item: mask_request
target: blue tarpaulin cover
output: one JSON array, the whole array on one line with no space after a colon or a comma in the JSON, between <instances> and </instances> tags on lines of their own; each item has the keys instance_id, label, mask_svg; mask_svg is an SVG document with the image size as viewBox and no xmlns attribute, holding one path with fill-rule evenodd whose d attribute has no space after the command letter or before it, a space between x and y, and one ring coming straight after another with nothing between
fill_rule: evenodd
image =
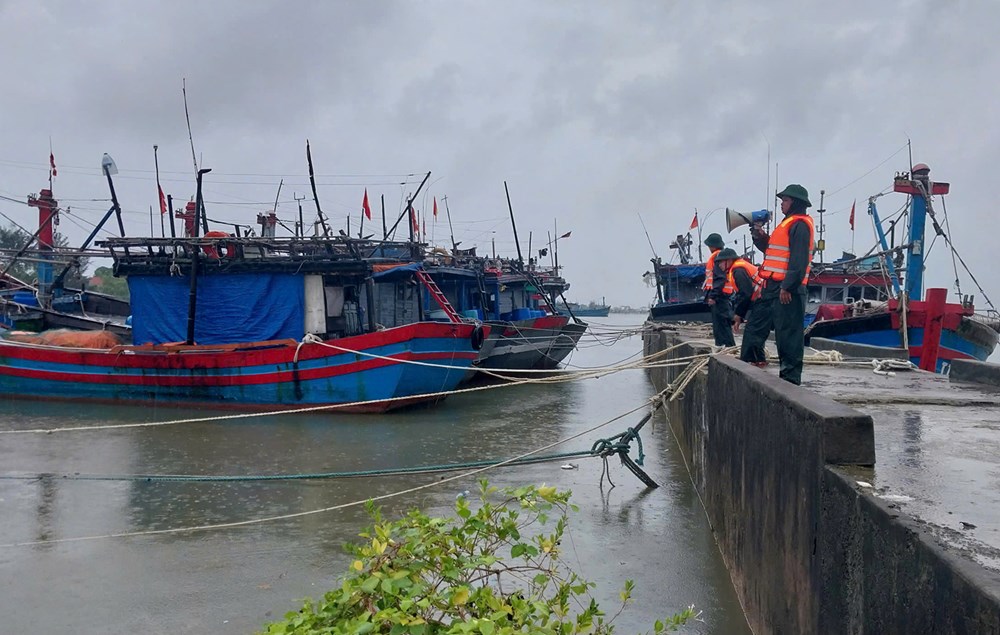
<instances>
[{"instance_id":1,"label":"blue tarpaulin cover","mask_svg":"<svg viewBox=\"0 0 1000 635\"><path fill-rule=\"evenodd\" d=\"M300 340L304 334L304 277L286 274L233 274L198 276L195 328L195 343L200 344L230 344L289 338ZM189 300L190 278L186 276L133 276L128 277L132 311L132 335L134 344L177 342L186 340Z\"/></svg>"},{"instance_id":2,"label":"blue tarpaulin cover","mask_svg":"<svg viewBox=\"0 0 1000 635\"><path fill-rule=\"evenodd\" d=\"M702 263L698 265L677 265L676 268L678 275L681 279L690 280L694 279L700 276L704 277L705 273L705 267Z\"/></svg>"},{"instance_id":3,"label":"blue tarpaulin cover","mask_svg":"<svg viewBox=\"0 0 1000 635\"><path fill-rule=\"evenodd\" d=\"M395 281L411 278L414 272L422 268L421 263L410 263L397 266L381 271L376 271L372 276L373 279L384 282Z\"/></svg>"}]
</instances>

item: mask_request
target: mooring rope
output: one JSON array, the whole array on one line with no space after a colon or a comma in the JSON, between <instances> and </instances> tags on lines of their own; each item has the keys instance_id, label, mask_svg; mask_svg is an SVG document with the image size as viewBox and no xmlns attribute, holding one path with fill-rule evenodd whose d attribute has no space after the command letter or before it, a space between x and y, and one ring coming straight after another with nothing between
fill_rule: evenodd
<instances>
[{"instance_id":1,"label":"mooring rope","mask_svg":"<svg viewBox=\"0 0 1000 635\"><path fill-rule=\"evenodd\" d=\"M657 400L662 402L661 392L637 406L604 422L577 433L508 459L456 475L436 480L432 482L377 496L360 499L336 505L315 509L240 521L154 530L127 531L95 535L0 544L0 548L46 545L120 538L186 533L214 530L238 528L310 516L367 504L410 494L474 476L488 471L516 463L557 446L583 437L650 405L657 407ZM624 463L626 457L622 455Z\"/></svg>"},{"instance_id":2,"label":"mooring rope","mask_svg":"<svg viewBox=\"0 0 1000 635\"><path fill-rule=\"evenodd\" d=\"M687 358L679 358L666 364L647 364L645 361L601 368L584 372L576 372L532 379L521 379L491 371L485 373L508 382L507 383L483 385L408 396L301 407L269 410L260 412L249 412L151 422L104 424L84 426L68 426L53 428L37 428L0 430L0 435L23 434L49 434L53 433L155 427L195 423L203 423L286 415L334 411L340 409L418 399L428 400L462 394L533 384L559 383L587 379L598 379L604 376L626 370L634 370L684 364ZM645 359L655 359L665 356L683 344L679 344L650 355ZM400 363L415 363L415 360L404 360L388 358ZM464 370L470 370L466 367L455 367ZM376 355L358 352L363 355Z\"/></svg>"}]
</instances>

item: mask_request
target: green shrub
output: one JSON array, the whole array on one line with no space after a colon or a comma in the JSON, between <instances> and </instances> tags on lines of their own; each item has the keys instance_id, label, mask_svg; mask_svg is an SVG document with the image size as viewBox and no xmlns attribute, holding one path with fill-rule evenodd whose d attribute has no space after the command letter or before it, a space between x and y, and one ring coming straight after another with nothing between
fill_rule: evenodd
<instances>
[{"instance_id":1,"label":"green shrub","mask_svg":"<svg viewBox=\"0 0 1000 635\"><path fill-rule=\"evenodd\" d=\"M626 581L615 616L608 618L588 592L595 586L568 569L560 557L560 546L571 505L569 492L559 492L553 487L526 487L501 491L482 482L477 510L464 495L456 499L456 518L435 518L414 509L398 521L386 522L373 504L367 505L374 527L360 535L367 542L347 547L355 558L340 587L330 591L319 601L307 600L303 608L266 627L266 634L351 634L370 633L427 635L472 633L484 635L519 633L564 635L613 633L612 623L629 602L634 583ZM670 632L697 615L690 609L654 624L654 633Z\"/></svg>"}]
</instances>

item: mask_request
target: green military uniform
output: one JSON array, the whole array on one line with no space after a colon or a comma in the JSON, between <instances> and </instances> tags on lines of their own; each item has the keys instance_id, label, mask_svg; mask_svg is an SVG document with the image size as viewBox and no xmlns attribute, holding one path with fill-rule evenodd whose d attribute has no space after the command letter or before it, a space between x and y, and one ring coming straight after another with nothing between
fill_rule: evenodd
<instances>
[{"instance_id":1,"label":"green military uniform","mask_svg":"<svg viewBox=\"0 0 1000 635\"><path fill-rule=\"evenodd\" d=\"M715 301L712 306L713 326L713 334L716 346L734 347L735 343L732 326L733 318L733 309L730 295L725 293L725 288L728 278L728 271L722 267L725 260L732 261L739 257L733 249L725 248L716 253L713 270L713 284L712 289L709 293L709 297Z\"/></svg>"},{"instance_id":2,"label":"green military uniform","mask_svg":"<svg viewBox=\"0 0 1000 635\"><path fill-rule=\"evenodd\" d=\"M802 282L808 268L811 236L808 225L804 222L792 224L789 230L789 261L784 280L767 280L759 300L752 304L749 321L745 327L741 349L741 360L753 363L763 363L763 345L773 328L780 362L779 377L795 384L800 384L804 357L804 318L808 292ZM806 214L806 208L810 207L807 191L802 186L791 185L778 195L792 198L792 205L788 215ZM765 253L768 246L768 236L753 235L754 244ZM792 295L789 304L780 303L780 293L783 289Z\"/></svg>"},{"instance_id":3,"label":"green military uniform","mask_svg":"<svg viewBox=\"0 0 1000 635\"><path fill-rule=\"evenodd\" d=\"M714 233L709 235L705 242L708 247L721 250L716 253L709 283L711 287L706 293L706 300L713 300L714 304L710 305L714 340L716 346L735 347L735 341L732 330L733 313L729 296L723 291L727 278L727 272L721 268L719 259L721 255L727 251L732 252L734 258L736 253L729 249L723 249L725 244L720 234Z\"/></svg>"}]
</instances>

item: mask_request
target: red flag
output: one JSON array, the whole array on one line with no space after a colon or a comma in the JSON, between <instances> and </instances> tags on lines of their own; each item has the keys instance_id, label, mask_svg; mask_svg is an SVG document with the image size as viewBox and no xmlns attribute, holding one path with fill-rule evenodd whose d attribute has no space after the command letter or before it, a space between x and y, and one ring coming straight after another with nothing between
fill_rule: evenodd
<instances>
[{"instance_id":1,"label":"red flag","mask_svg":"<svg viewBox=\"0 0 1000 635\"><path fill-rule=\"evenodd\" d=\"M570 237L571 233L571 231L569 232L567 232L559 237L561 239Z\"/></svg>"},{"instance_id":2,"label":"red flag","mask_svg":"<svg viewBox=\"0 0 1000 635\"><path fill-rule=\"evenodd\" d=\"M855 211L856 199L852 205L850 216L849 219L851 230L854 231L855 227Z\"/></svg>"},{"instance_id":3,"label":"red flag","mask_svg":"<svg viewBox=\"0 0 1000 635\"><path fill-rule=\"evenodd\" d=\"M436 200L436 196L433 199L433 216L436 220L438 213L438 209Z\"/></svg>"},{"instance_id":4,"label":"red flag","mask_svg":"<svg viewBox=\"0 0 1000 635\"><path fill-rule=\"evenodd\" d=\"M367 189L365 188L363 200L362 205L363 211L366 217L371 221L372 216L367 193Z\"/></svg>"},{"instance_id":5,"label":"red flag","mask_svg":"<svg viewBox=\"0 0 1000 635\"><path fill-rule=\"evenodd\" d=\"M167 204L165 196L162 187L158 186L159 199L160 213L164 215L167 211Z\"/></svg>"},{"instance_id":6,"label":"red flag","mask_svg":"<svg viewBox=\"0 0 1000 635\"><path fill-rule=\"evenodd\" d=\"M410 207L409 212L414 235L419 234L419 226L417 218L416 210Z\"/></svg>"},{"instance_id":7,"label":"red flag","mask_svg":"<svg viewBox=\"0 0 1000 635\"><path fill-rule=\"evenodd\" d=\"M54 159L54 155L50 150L50 164L51 176L57 176L57 172L56 165Z\"/></svg>"},{"instance_id":8,"label":"red flag","mask_svg":"<svg viewBox=\"0 0 1000 635\"><path fill-rule=\"evenodd\" d=\"M695 229L698 227L699 223L698 219L697 212L695 212L693 219L690 225L689 229Z\"/></svg>"}]
</instances>

